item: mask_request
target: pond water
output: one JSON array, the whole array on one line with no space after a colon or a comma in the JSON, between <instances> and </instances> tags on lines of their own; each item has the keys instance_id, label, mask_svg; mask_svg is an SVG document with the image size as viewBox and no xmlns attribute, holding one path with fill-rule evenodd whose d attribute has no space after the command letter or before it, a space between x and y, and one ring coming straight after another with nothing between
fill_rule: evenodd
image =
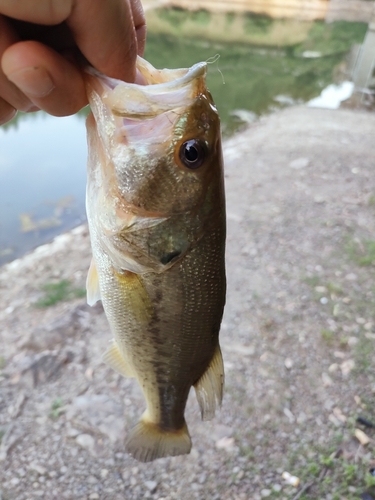
<instances>
[{"instance_id":1,"label":"pond water","mask_svg":"<svg viewBox=\"0 0 375 500\"><path fill-rule=\"evenodd\" d=\"M209 66L208 83L222 117L223 133L226 137L259 115L272 112L286 105L305 102L319 95L321 91L335 80L344 63L346 55L352 45L362 41L367 26L360 23L343 23L339 31L335 23L328 27L322 23L311 23L308 37L301 42L282 47L267 47L175 36L164 33L149 33L145 57L157 67L187 67L200 60L209 60L219 53L220 59ZM0 127L0 265L19 256L85 220L84 202L85 186L86 150L84 112L72 117L56 118L40 113L25 115L20 114L11 125Z\"/></svg>"}]
</instances>

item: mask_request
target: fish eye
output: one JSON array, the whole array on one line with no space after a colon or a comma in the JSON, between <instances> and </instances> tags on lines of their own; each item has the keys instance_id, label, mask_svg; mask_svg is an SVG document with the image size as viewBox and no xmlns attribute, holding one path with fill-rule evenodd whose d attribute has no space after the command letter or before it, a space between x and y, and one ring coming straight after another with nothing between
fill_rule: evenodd
<instances>
[{"instance_id":1,"label":"fish eye","mask_svg":"<svg viewBox=\"0 0 375 500\"><path fill-rule=\"evenodd\" d=\"M196 139L192 139L185 142L181 145L179 153L179 157L181 161L187 168L192 169L196 169L200 167L204 161L206 156L206 148L205 143Z\"/></svg>"}]
</instances>

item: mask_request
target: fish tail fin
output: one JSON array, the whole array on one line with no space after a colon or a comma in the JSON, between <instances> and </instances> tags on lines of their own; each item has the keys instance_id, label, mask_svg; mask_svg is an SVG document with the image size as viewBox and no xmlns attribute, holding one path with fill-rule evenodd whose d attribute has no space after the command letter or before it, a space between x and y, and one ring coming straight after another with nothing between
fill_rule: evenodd
<instances>
[{"instance_id":1,"label":"fish tail fin","mask_svg":"<svg viewBox=\"0 0 375 500\"><path fill-rule=\"evenodd\" d=\"M224 366L220 346L217 345L214 355L206 370L200 378L194 385L197 399L200 407L202 418L204 420L209 420L213 418L215 414L216 408L221 406L223 396L224 378Z\"/></svg>"},{"instance_id":2,"label":"fish tail fin","mask_svg":"<svg viewBox=\"0 0 375 500\"><path fill-rule=\"evenodd\" d=\"M190 436L185 421L180 430L170 431L166 431L162 429L156 424L148 421L143 417L131 431L125 443L126 451L135 459L142 462L149 462L162 457L183 455L189 453L192 445Z\"/></svg>"}]
</instances>

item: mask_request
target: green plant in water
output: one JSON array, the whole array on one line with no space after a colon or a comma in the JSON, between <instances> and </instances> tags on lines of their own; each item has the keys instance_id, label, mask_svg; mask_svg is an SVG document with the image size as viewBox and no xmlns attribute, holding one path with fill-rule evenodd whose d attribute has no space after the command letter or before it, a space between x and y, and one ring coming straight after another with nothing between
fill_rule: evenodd
<instances>
[{"instance_id":1,"label":"green plant in water","mask_svg":"<svg viewBox=\"0 0 375 500\"><path fill-rule=\"evenodd\" d=\"M86 293L85 289L81 288L74 287L69 280L62 280L56 283L49 283L42 286L42 289L44 293L44 297L35 302L35 306L40 308L47 307L51 306L61 301L65 301L80 297L84 297Z\"/></svg>"}]
</instances>

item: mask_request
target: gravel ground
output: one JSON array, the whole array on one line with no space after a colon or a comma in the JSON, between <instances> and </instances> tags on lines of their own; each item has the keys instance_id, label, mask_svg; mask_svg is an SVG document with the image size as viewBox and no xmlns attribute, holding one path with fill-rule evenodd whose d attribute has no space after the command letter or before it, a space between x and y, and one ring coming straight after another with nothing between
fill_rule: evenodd
<instances>
[{"instance_id":1,"label":"gravel ground","mask_svg":"<svg viewBox=\"0 0 375 500\"><path fill-rule=\"evenodd\" d=\"M375 154L375 115L361 111L342 110L334 111L295 107L263 118L225 143L228 226L227 264L228 298L220 336L226 371L226 388L222 411L210 422L201 422L198 404L192 394L185 413L194 445L190 456L162 459L149 464L138 463L124 453L123 438L142 412L144 401L134 381L123 378L101 363L100 356L111 336L101 305L89 308L80 296L91 256L86 226L80 227L29 255L0 269L0 290L3 308L0 312L0 500L53 499L170 499L257 500L263 498L330 500L372 498L371 493L375 430L356 420L359 416L375 423L374 341L375 337L374 285L375 243L375 178L373 174ZM36 307L45 296L50 299L57 290L67 295L67 283L69 279L71 300L44 307ZM55 289L42 289L47 283L56 283Z\"/></svg>"}]
</instances>

